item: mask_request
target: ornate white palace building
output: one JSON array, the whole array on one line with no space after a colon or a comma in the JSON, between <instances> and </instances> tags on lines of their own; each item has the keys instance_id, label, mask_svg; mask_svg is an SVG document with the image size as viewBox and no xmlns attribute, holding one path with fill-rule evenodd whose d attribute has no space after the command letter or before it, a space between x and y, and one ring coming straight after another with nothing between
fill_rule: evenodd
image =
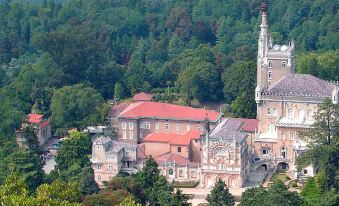
<instances>
[{"instance_id":1,"label":"ornate white palace building","mask_svg":"<svg viewBox=\"0 0 339 206\"><path fill-rule=\"evenodd\" d=\"M135 103L116 105L112 110L112 124L117 130L119 139L114 141L107 137L99 137L93 142L92 165L96 180L100 185L104 181L108 181L121 170L131 173L141 169L146 159L150 154L157 161L162 174L170 181L200 181L200 187L212 187L218 179L223 179L229 187L242 187L251 172L285 170L289 172L296 173L295 161L297 156L307 149L307 142L302 141L298 136L298 131L309 129L314 122L314 115L319 105L327 98L331 98L333 103L338 104L339 92L338 83L331 83L307 74L295 74L295 46L293 40L286 45L274 45L268 34L267 7L263 2L262 7L262 19L258 44L257 69L257 86L255 90L255 100L257 104L257 119L244 119L222 118L220 113L213 111L155 102L141 101ZM297 175L311 176L315 173L311 166Z\"/></svg>"}]
</instances>

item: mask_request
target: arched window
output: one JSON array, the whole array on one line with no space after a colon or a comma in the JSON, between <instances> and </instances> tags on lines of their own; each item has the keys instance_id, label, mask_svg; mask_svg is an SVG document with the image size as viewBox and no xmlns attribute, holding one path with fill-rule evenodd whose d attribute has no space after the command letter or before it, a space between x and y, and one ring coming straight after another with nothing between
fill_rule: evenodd
<instances>
[{"instance_id":1,"label":"arched window","mask_svg":"<svg viewBox=\"0 0 339 206\"><path fill-rule=\"evenodd\" d=\"M183 177L183 171L181 170L179 170L179 177Z\"/></svg>"},{"instance_id":2,"label":"arched window","mask_svg":"<svg viewBox=\"0 0 339 206\"><path fill-rule=\"evenodd\" d=\"M287 113L287 117L290 119L294 118L293 117L293 109L291 108L289 108Z\"/></svg>"},{"instance_id":3,"label":"arched window","mask_svg":"<svg viewBox=\"0 0 339 206\"><path fill-rule=\"evenodd\" d=\"M282 141L285 141L286 139L286 135L284 131L282 134L281 140L282 138Z\"/></svg>"},{"instance_id":4,"label":"arched window","mask_svg":"<svg viewBox=\"0 0 339 206\"><path fill-rule=\"evenodd\" d=\"M272 79L272 72L270 70L268 73L268 79Z\"/></svg>"},{"instance_id":5,"label":"arched window","mask_svg":"<svg viewBox=\"0 0 339 206\"><path fill-rule=\"evenodd\" d=\"M272 67L272 61L269 61L268 64L268 68L271 69Z\"/></svg>"},{"instance_id":6,"label":"arched window","mask_svg":"<svg viewBox=\"0 0 339 206\"><path fill-rule=\"evenodd\" d=\"M262 149L262 155L267 156L270 154L270 148L266 147L265 147L263 148Z\"/></svg>"},{"instance_id":7,"label":"arched window","mask_svg":"<svg viewBox=\"0 0 339 206\"><path fill-rule=\"evenodd\" d=\"M195 172L196 171L191 171L191 177L194 178L196 177Z\"/></svg>"},{"instance_id":8,"label":"arched window","mask_svg":"<svg viewBox=\"0 0 339 206\"><path fill-rule=\"evenodd\" d=\"M173 175L173 169L169 169L169 175Z\"/></svg>"},{"instance_id":9,"label":"arched window","mask_svg":"<svg viewBox=\"0 0 339 206\"><path fill-rule=\"evenodd\" d=\"M286 147L282 147L281 150L281 158L286 158L287 156L287 152Z\"/></svg>"},{"instance_id":10,"label":"arched window","mask_svg":"<svg viewBox=\"0 0 339 206\"><path fill-rule=\"evenodd\" d=\"M303 121L304 119L304 110L300 109L298 111L298 117L300 121Z\"/></svg>"},{"instance_id":11,"label":"arched window","mask_svg":"<svg viewBox=\"0 0 339 206\"><path fill-rule=\"evenodd\" d=\"M310 109L308 109L307 112L307 119L308 121L312 121L313 119L313 111Z\"/></svg>"},{"instance_id":12,"label":"arched window","mask_svg":"<svg viewBox=\"0 0 339 206\"><path fill-rule=\"evenodd\" d=\"M284 60L282 63L282 68L286 68L286 62Z\"/></svg>"}]
</instances>

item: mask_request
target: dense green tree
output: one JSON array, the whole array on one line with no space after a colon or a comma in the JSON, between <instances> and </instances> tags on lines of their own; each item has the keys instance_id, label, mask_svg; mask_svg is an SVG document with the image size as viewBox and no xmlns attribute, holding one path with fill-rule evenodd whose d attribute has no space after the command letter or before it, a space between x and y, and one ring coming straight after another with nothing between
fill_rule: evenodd
<instances>
[{"instance_id":1,"label":"dense green tree","mask_svg":"<svg viewBox=\"0 0 339 206\"><path fill-rule=\"evenodd\" d=\"M15 172L22 177L23 177L26 182L30 192L33 192L43 181L44 177L44 173L42 169L42 161L38 155L29 150L25 149L19 149L8 156L3 160L4 167L0 167L1 171L0 172L2 174L9 174Z\"/></svg>"},{"instance_id":2,"label":"dense green tree","mask_svg":"<svg viewBox=\"0 0 339 206\"><path fill-rule=\"evenodd\" d=\"M267 203L265 203L267 196L267 190L262 187L253 187L255 188L251 188L244 190L246 191L242 193L241 198L240 206L263 206Z\"/></svg>"},{"instance_id":3,"label":"dense green tree","mask_svg":"<svg viewBox=\"0 0 339 206\"><path fill-rule=\"evenodd\" d=\"M304 205L304 203L303 199L299 196L297 192L292 192L288 191L288 189L284 184L282 181L278 181L269 187L267 196L266 201L267 205L274 206L300 206Z\"/></svg>"},{"instance_id":4,"label":"dense green tree","mask_svg":"<svg viewBox=\"0 0 339 206\"><path fill-rule=\"evenodd\" d=\"M36 191L36 197L39 202L48 204L48 201L51 199L55 201L66 201L70 203L75 203L80 201L80 192L78 183L72 182L67 183L57 180L50 184L43 184L38 187Z\"/></svg>"},{"instance_id":5,"label":"dense green tree","mask_svg":"<svg viewBox=\"0 0 339 206\"><path fill-rule=\"evenodd\" d=\"M326 99L324 103L319 105L318 112L315 113L314 117L315 121L312 127L308 130L300 131L300 137L305 141L309 141L309 149L298 157L297 160L298 169L300 170L305 167L311 164L319 170L319 171L324 173L325 180L321 186L322 191L329 190L333 187L337 189L339 188L338 181L337 182L339 164L337 160L339 152L339 134L338 109L338 105L331 102L331 99Z\"/></svg>"},{"instance_id":6,"label":"dense green tree","mask_svg":"<svg viewBox=\"0 0 339 206\"><path fill-rule=\"evenodd\" d=\"M80 186L80 191L82 195L90 195L99 191L99 187L95 180L94 175L93 169L90 167L87 167L83 168L80 177L81 175Z\"/></svg>"},{"instance_id":7,"label":"dense green tree","mask_svg":"<svg viewBox=\"0 0 339 206\"><path fill-rule=\"evenodd\" d=\"M62 142L62 144L55 159L55 160L57 164L56 168L61 173L71 168L74 164L78 164L80 167L84 167L89 166L90 163L87 155L91 154L92 150L92 146L91 137L86 133L76 132L72 132L69 138ZM71 177L66 177L69 178Z\"/></svg>"},{"instance_id":8,"label":"dense green tree","mask_svg":"<svg viewBox=\"0 0 339 206\"><path fill-rule=\"evenodd\" d=\"M73 86L66 86L60 89L54 91L52 98L51 104L52 118L53 122L56 127L67 128L76 127L81 128L98 123L100 118L98 114L100 107L103 103L103 98L96 90L86 86L82 84L78 84Z\"/></svg>"},{"instance_id":9,"label":"dense green tree","mask_svg":"<svg viewBox=\"0 0 339 206\"><path fill-rule=\"evenodd\" d=\"M310 177L312 178L309 178L304 186L301 191L301 196L305 198L305 203L306 201L307 205L320 205L322 193L320 189L319 184L317 181L318 178Z\"/></svg>"},{"instance_id":10,"label":"dense green tree","mask_svg":"<svg viewBox=\"0 0 339 206\"><path fill-rule=\"evenodd\" d=\"M210 206L232 206L236 203L235 202L234 196L231 195L228 188L223 180L219 179L215 184L211 192L207 197L207 200Z\"/></svg>"},{"instance_id":11,"label":"dense green tree","mask_svg":"<svg viewBox=\"0 0 339 206\"><path fill-rule=\"evenodd\" d=\"M182 93L185 94L189 104L191 99L194 98L200 101L206 101L210 100L214 101L218 100L218 93L215 92L218 91L218 76L214 65L208 62L202 61L200 62L196 62L196 64L191 64L185 69L181 72L179 74L177 82L177 85Z\"/></svg>"}]
</instances>

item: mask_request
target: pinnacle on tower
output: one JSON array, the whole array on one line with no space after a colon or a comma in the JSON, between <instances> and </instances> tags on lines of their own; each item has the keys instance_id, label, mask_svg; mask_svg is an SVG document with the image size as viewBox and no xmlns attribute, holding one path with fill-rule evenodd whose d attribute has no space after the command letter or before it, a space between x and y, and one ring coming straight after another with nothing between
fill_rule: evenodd
<instances>
[{"instance_id":1,"label":"pinnacle on tower","mask_svg":"<svg viewBox=\"0 0 339 206\"><path fill-rule=\"evenodd\" d=\"M262 12L266 12L267 10L267 6L266 2L262 2L261 7Z\"/></svg>"}]
</instances>

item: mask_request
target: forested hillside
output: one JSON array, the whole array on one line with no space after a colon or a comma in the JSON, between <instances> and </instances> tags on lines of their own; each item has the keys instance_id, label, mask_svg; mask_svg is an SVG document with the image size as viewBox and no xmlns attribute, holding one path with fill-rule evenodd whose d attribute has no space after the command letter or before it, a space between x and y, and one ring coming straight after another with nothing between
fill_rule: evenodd
<instances>
[{"instance_id":1,"label":"forested hillside","mask_svg":"<svg viewBox=\"0 0 339 206\"><path fill-rule=\"evenodd\" d=\"M164 101L173 99L185 104L210 101L230 104L229 111L237 116L254 117L255 111L254 95L256 64L255 64L261 0L160 0L76 0L64 1L42 0L37 4L27 1L4 0L0 5L0 120L0 139L12 137L15 129L19 126L23 116L33 109L54 119L53 124L65 127L75 126L79 127L104 121L104 113L108 110L103 100L112 99L114 95L121 100L141 91L160 93L166 92L167 96L161 96ZM338 57L339 37L337 31L339 20L339 2L335 0L281 0L268 2L270 31L276 43L285 43L291 39L295 39L297 50L297 71L305 73L310 73L328 80L338 80ZM72 96L80 102L73 102L65 97ZM63 4L57 2L68 2Z\"/></svg>"}]
</instances>

